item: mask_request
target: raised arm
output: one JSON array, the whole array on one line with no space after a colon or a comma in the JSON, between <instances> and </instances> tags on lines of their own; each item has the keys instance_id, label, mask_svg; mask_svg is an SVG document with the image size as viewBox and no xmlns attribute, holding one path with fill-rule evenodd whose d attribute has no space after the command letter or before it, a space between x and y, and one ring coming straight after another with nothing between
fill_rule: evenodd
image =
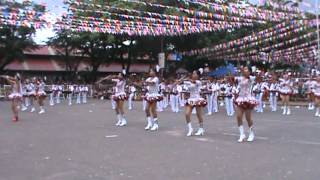
<instances>
[{"instance_id":1,"label":"raised arm","mask_svg":"<svg viewBox=\"0 0 320 180\"><path fill-rule=\"evenodd\" d=\"M115 77L111 75L109 75L107 76L103 78L102 78L95 83L99 84L104 81L106 80L110 80Z\"/></svg>"},{"instance_id":2,"label":"raised arm","mask_svg":"<svg viewBox=\"0 0 320 180\"><path fill-rule=\"evenodd\" d=\"M1 76L0 77L1 78L2 78L6 80L11 84L12 84L16 83L16 79L12 77L3 75Z\"/></svg>"},{"instance_id":3,"label":"raised arm","mask_svg":"<svg viewBox=\"0 0 320 180\"><path fill-rule=\"evenodd\" d=\"M185 81L189 81L189 78L186 76L181 77L180 79L176 80L174 84L176 85L179 84L183 84Z\"/></svg>"}]
</instances>

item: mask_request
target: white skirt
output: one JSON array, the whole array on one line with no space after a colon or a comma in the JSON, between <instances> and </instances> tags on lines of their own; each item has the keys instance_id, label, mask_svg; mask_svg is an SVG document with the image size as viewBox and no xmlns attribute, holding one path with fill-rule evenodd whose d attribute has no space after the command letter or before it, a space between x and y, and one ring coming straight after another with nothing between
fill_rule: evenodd
<instances>
[{"instance_id":1,"label":"white skirt","mask_svg":"<svg viewBox=\"0 0 320 180\"><path fill-rule=\"evenodd\" d=\"M37 96L46 96L46 92L44 91L38 91L37 94Z\"/></svg>"},{"instance_id":2,"label":"white skirt","mask_svg":"<svg viewBox=\"0 0 320 180\"><path fill-rule=\"evenodd\" d=\"M252 96L247 96L249 97L240 97L236 98L235 103L238 106L244 109L252 109L258 105L258 102L256 98Z\"/></svg>"},{"instance_id":3,"label":"white skirt","mask_svg":"<svg viewBox=\"0 0 320 180\"><path fill-rule=\"evenodd\" d=\"M157 102L163 100L163 96L158 93L147 93L145 96L145 100L151 103L153 102Z\"/></svg>"},{"instance_id":4,"label":"white skirt","mask_svg":"<svg viewBox=\"0 0 320 180\"><path fill-rule=\"evenodd\" d=\"M279 93L280 91L280 94L285 95L291 95L293 93L291 89L283 88L284 89L280 89Z\"/></svg>"},{"instance_id":5,"label":"white skirt","mask_svg":"<svg viewBox=\"0 0 320 180\"><path fill-rule=\"evenodd\" d=\"M8 96L10 100L11 99L17 99L22 98L22 94L18 93L12 93Z\"/></svg>"},{"instance_id":6,"label":"white skirt","mask_svg":"<svg viewBox=\"0 0 320 180\"><path fill-rule=\"evenodd\" d=\"M320 92L319 91L315 91L313 92L315 97L320 98Z\"/></svg>"},{"instance_id":7,"label":"white skirt","mask_svg":"<svg viewBox=\"0 0 320 180\"><path fill-rule=\"evenodd\" d=\"M186 103L186 105L194 107L205 107L207 105L207 101L203 98L199 97L201 98L189 98Z\"/></svg>"},{"instance_id":8,"label":"white skirt","mask_svg":"<svg viewBox=\"0 0 320 180\"><path fill-rule=\"evenodd\" d=\"M30 91L32 92L27 92L27 95L30 96L36 96L36 92L34 91Z\"/></svg>"},{"instance_id":9,"label":"white skirt","mask_svg":"<svg viewBox=\"0 0 320 180\"><path fill-rule=\"evenodd\" d=\"M127 100L127 96L125 92L120 92L122 93L117 93L114 95L112 97L114 101L125 100Z\"/></svg>"}]
</instances>

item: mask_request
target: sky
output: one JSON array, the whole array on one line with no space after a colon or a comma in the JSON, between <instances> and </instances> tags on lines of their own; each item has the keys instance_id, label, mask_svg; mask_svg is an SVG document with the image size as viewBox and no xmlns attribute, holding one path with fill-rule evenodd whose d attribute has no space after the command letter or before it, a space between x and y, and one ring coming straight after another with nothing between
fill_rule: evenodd
<instances>
[{"instance_id":1,"label":"sky","mask_svg":"<svg viewBox=\"0 0 320 180\"><path fill-rule=\"evenodd\" d=\"M52 19L55 19L55 17L60 16L65 12L67 11L63 4L63 0L33 0L34 2L39 3L44 3L47 5L47 9L49 10ZM45 44L49 37L51 37L55 34L52 28L46 28L48 29L44 29L38 30L36 34L34 40L35 38L36 43L41 44ZM315 12L316 2L316 0L303 0L303 1L300 8L304 11ZM250 2L255 4L265 0L249 0ZM18 1L23 1L21 0L15 0Z\"/></svg>"}]
</instances>

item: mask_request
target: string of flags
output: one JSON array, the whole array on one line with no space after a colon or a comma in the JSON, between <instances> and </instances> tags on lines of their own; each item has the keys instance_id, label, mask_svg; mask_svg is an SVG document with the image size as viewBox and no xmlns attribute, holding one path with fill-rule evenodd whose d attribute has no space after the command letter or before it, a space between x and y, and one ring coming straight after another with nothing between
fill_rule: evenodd
<instances>
[{"instance_id":1,"label":"string of flags","mask_svg":"<svg viewBox=\"0 0 320 180\"><path fill-rule=\"evenodd\" d=\"M273 42L279 40L286 40L286 41L278 44L274 44L271 48L279 48L287 44L291 44L297 41L296 40L284 39L288 37L292 37L296 35L301 36L304 34L300 34L311 28L316 26L316 20L293 20L288 23L284 22L275 26L271 28L266 29L238 39L223 43L219 44L209 48L205 48L182 52L183 55L202 55L211 54L215 55L220 53L229 52L237 52L240 50L245 50L249 48L262 47L269 42ZM303 38L311 37L313 36L309 34L302 37Z\"/></svg>"},{"instance_id":2,"label":"string of flags","mask_svg":"<svg viewBox=\"0 0 320 180\"><path fill-rule=\"evenodd\" d=\"M0 6L0 25L20 26L31 27L38 29L45 27L49 27L53 24L48 20L49 13L40 11L37 11L33 9L12 8L11 8L7 6Z\"/></svg>"},{"instance_id":3,"label":"string of flags","mask_svg":"<svg viewBox=\"0 0 320 180\"><path fill-rule=\"evenodd\" d=\"M245 18L250 18L263 20L268 21L279 22L282 20L286 20L299 17L302 17L302 14L298 13L284 12L280 12L268 10L263 9L250 6L243 8L240 7L235 4L231 3L227 5L225 4L221 4L210 2L203 3L198 1L193 1L187 0L187 2L204 7L211 11L212 12L207 12L183 8L151 3L141 1L133 0L119 0L121 1L135 3L150 6L150 7L161 8L174 9L174 10L190 14L191 15L205 18L212 17L213 13L217 14L218 13L223 14L234 15Z\"/></svg>"}]
</instances>

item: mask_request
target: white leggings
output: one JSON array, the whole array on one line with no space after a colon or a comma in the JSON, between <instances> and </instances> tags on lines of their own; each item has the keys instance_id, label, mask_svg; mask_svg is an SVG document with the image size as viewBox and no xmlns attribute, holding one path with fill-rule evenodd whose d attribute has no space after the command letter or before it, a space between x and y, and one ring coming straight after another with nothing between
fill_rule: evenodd
<instances>
[{"instance_id":1,"label":"white leggings","mask_svg":"<svg viewBox=\"0 0 320 180\"><path fill-rule=\"evenodd\" d=\"M235 112L234 109L233 102L233 98L231 97L225 97L224 100L225 100L225 104L228 117L229 116L233 116L234 112Z\"/></svg>"},{"instance_id":2,"label":"white leggings","mask_svg":"<svg viewBox=\"0 0 320 180\"><path fill-rule=\"evenodd\" d=\"M277 94L275 93L270 93L270 97L269 100L272 112L273 111L277 111Z\"/></svg>"}]
</instances>

